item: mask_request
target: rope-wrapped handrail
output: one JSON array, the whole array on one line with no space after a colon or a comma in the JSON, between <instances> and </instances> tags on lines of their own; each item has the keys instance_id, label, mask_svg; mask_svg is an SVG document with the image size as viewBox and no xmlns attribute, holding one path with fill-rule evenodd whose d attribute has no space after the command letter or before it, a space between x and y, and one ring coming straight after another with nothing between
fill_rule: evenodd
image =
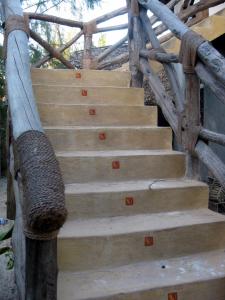
<instances>
[{"instance_id":1,"label":"rope-wrapped handrail","mask_svg":"<svg viewBox=\"0 0 225 300\"><path fill-rule=\"evenodd\" d=\"M7 34L7 48L6 71L7 91L11 117L14 142L17 151L20 171L22 176L24 199L22 204L24 220L24 233L35 239L50 239L55 238L57 232L64 223L67 214L65 206L64 186L60 170L53 149L43 131L32 88L28 47L28 30L21 6L19 0L5 0L3 5ZM47 187L42 180L50 178L51 183Z\"/></svg>"}]
</instances>

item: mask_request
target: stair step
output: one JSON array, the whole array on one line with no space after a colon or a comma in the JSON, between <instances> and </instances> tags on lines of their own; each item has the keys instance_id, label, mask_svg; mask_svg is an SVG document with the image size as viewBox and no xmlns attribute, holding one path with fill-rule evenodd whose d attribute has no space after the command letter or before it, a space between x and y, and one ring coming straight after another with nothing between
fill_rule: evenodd
<instances>
[{"instance_id":1,"label":"stair step","mask_svg":"<svg viewBox=\"0 0 225 300\"><path fill-rule=\"evenodd\" d=\"M225 217L206 209L199 209L197 210L168 212L164 213L105 218L82 220L68 220L60 231L58 238L58 261L60 270L67 270L80 271L110 267L115 267L147 260L152 260L165 259L193 254L206 251L210 251L225 248Z\"/></svg>"},{"instance_id":2,"label":"stair step","mask_svg":"<svg viewBox=\"0 0 225 300\"><path fill-rule=\"evenodd\" d=\"M44 128L47 135L56 151L61 151L65 150L69 151L96 150L114 150L118 149L123 150L127 150L134 149L132 150L151 149L155 150L158 149L171 149L172 139L172 133L170 128L143 126L124 126L102 127L91 126L87 127L75 126L71 127L59 126L49 126Z\"/></svg>"},{"instance_id":3,"label":"stair step","mask_svg":"<svg viewBox=\"0 0 225 300\"><path fill-rule=\"evenodd\" d=\"M98 104L121 105L128 106L139 105L144 106L144 90L140 88L132 88L110 87L76 87L68 85L44 85L34 84L33 87L35 96L38 102L42 103L46 103L77 104L89 104L94 105Z\"/></svg>"},{"instance_id":4,"label":"stair step","mask_svg":"<svg viewBox=\"0 0 225 300\"><path fill-rule=\"evenodd\" d=\"M122 300L165 300L169 299L186 300L221 300L225 299L225 254L223 249L219 251L202 253L194 255L167 260L162 260L132 264L111 269L75 273L69 272L59 272L58 287L58 299L71 300L89 300L93 299Z\"/></svg>"},{"instance_id":5,"label":"stair step","mask_svg":"<svg viewBox=\"0 0 225 300\"><path fill-rule=\"evenodd\" d=\"M87 70L76 70L54 69L46 69L32 68L31 70L32 80L34 84L46 84L47 81L49 84L62 85L64 84L67 85L83 86L84 85L89 86L93 86L93 82L95 86L107 86L130 87L130 78L131 80L130 72L105 71Z\"/></svg>"},{"instance_id":6,"label":"stair step","mask_svg":"<svg viewBox=\"0 0 225 300\"><path fill-rule=\"evenodd\" d=\"M114 126L112 125L121 126L131 126L129 125L137 126L146 125L150 126L153 125L157 125L157 106L129 106L95 105L78 105L50 104L38 103L38 106L41 119L44 126L77 126L75 125L84 126Z\"/></svg>"},{"instance_id":7,"label":"stair step","mask_svg":"<svg viewBox=\"0 0 225 300\"><path fill-rule=\"evenodd\" d=\"M107 217L110 217L126 215L130 215L171 211L203 208L208 206L208 187L207 185L197 181L185 180L180 180L132 181L110 182L95 182L75 184L68 184L65 189L66 193L66 204L69 214L68 219Z\"/></svg>"},{"instance_id":8,"label":"stair step","mask_svg":"<svg viewBox=\"0 0 225 300\"><path fill-rule=\"evenodd\" d=\"M168 178L179 178L184 176L185 172L185 157L183 153L169 150L122 150L116 151L79 151L67 152L69 151L55 152L59 161L63 175L65 183L76 183L96 181L112 181L149 179Z\"/></svg>"}]
</instances>

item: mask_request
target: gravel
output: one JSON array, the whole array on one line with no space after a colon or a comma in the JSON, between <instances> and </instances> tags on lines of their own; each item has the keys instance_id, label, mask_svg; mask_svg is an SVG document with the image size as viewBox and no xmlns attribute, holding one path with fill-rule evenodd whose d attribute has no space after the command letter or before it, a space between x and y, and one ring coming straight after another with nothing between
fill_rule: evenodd
<instances>
[{"instance_id":1,"label":"gravel","mask_svg":"<svg viewBox=\"0 0 225 300\"><path fill-rule=\"evenodd\" d=\"M9 256L8 258L7 254L3 254L1 255L0 256L0 300L17 300L18 296L16 292L16 287L14 277L14 269L8 270ZM6 206L7 192L6 194L7 183L6 178L0 178L0 217L6 217ZM2 242L0 242L0 249L4 247L11 247L11 239L9 239Z\"/></svg>"}]
</instances>

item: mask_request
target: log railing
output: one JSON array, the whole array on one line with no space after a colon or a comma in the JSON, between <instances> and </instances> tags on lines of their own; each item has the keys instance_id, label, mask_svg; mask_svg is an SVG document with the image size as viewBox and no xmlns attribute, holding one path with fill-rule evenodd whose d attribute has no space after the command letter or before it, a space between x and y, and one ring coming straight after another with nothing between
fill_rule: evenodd
<instances>
[{"instance_id":1,"label":"log railing","mask_svg":"<svg viewBox=\"0 0 225 300\"><path fill-rule=\"evenodd\" d=\"M83 60L82 66L86 69L102 69L106 68L110 65L121 64L128 62L129 58L128 52L123 54L119 56L114 59L105 60L109 54L110 54L122 45L127 41L127 34L115 44L109 47L96 57L93 57L92 51L93 43L93 35L97 33L119 30L127 29L129 24L123 24L114 26L100 27L98 25L111 19L125 14L127 13L127 8L123 7L112 12L106 14L91 21L87 22L80 22L61 18L49 15L40 14L32 13L26 13L27 20L37 20L49 22L55 24L64 25L69 27L80 28L80 31L69 41L64 45L57 49L51 46L36 33L30 30L30 37L34 40L44 48L49 54L34 64L34 67L40 67L47 62L52 58L56 58L57 59L68 68L74 69L74 65L69 61L63 57L63 52L71 46L75 44L82 36L84 37Z\"/></svg>"},{"instance_id":2,"label":"log railing","mask_svg":"<svg viewBox=\"0 0 225 300\"><path fill-rule=\"evenodd\" d=\"M8 140L9 159L8 186L9 195L8 199L7 212L9 218L15 217L15 226L12 239L15 256L15 270L16 282L18 289L19 299L56 299L57 283L57 235L66 218L66 213L64 191L64 186L60 170L53 149L43 131L33 93L30 72L30 66L28 46L28 31L21 6L20 0L4 0L1 4L1 10L5 31L5 62L7 89L7 96L9 105Z\"/></svg>"},{"instance_id":3,"label":"log railing","mask_svg":"<svg viewBox=\"0 0 225 300\"><path fill-rule=\"evenodd\" d=\"M208 8L225 2L223 1L199 1L198 3L191 5L191 1L183 1L183 5L176 15L166 6L157 0L128 0L129 14L129 29L131 38L130 43L130 67L132 74L133 86L142 86L142 78L139 73L140 71L148 81L156 99L158 105L160 106L165 117L169 123L182 149L186 152L187 162L187 176L191 178L198 178L200 174L199 165L200 160L204 164L220 183L225 188L225 165L206 143L211 142L225 146L225 135L207 130L201 123L200 112L200 82L208 86L223 103L225 103L224 99L225 91L225 58L207 41L189 29L188 25L194 23L200 12ZM164 28L170 30L169 37L174 36L181 40L181 46L179 58L175 55L165 52L157 34L163 31L153 28L152 20L157 20L162 23L157 28ZM169 83L171 92L167 93L164 86L148 60L154 60L161 63ZM147 42L151 44L150 50L139 46L144 44L140 39L140 32L145 32L144 41L145 47ZM183 67L183 71L176 71L179 69L174 67L179 61ZM151 11L154 17L149 18L147 14L147 10ZM183 76L183 83L177 78ZM187 21L186 24L180 20Z\"/></svg>"},{"instance_id":4,"label":"log railing","mask_svg":"<svg viewBox=\"0 0 225 300\"><path fill-rule=\"evenodd\" d=\"M116 43L110 46L96 57L93 56L92 47L93 35L97 33L118 30L123 30L128 28L128 24L123 24L111 26L98 26L102 23L127 13L128 7L124 7L87 22L74 21L50 15L34 13L27 13L25 14L28 20L37 20L80 29L80 31L69 41L67 43L56 49L43 39L36 33L30 30L30 36L48 52L49 54L44 57L39 61L34 64L34 67L40 67L54 57L57 59L68 68L74 69L74 65L63 56L63 52L76 43L82 36L84 37L83 58L82 67L88 69L102 69L126 63L129 59L129 53L127 52L120 55L114 58L107 58L111 53L120 47L120 46L128 41L129 36L125 36ZM177 16L188 26L191 26L203 20L208 14L208 8L224 2L220 0L207 0L209 1L202 0L194 5L190 5L191 1L175 0L170 0L167 4L168 9L172 10L176 9ZM156 36L160 36L159 43L169 40L173 35L171 33L161 36L168 28L155 14L149 19L154 28L153 30ZM183 3L178 10L176 7L181 3ZM171 67L169 67L169 73L171 73Z\"/></svg>"},{"instance_id":5,"label":"log railing","mask_svg":"<svg viewBox=\"0 0 225 300\"><path fill-rule=\"evenodd\" d=\"M210 148L207 144L209 141L225 146L225 135L209 131L202 126L200 115L200 82L210 87L217 97L225 104L224 96L225 92L225 59L206 41L192 33L189 27L206 17L208 8L224 2L220 0L201 0L196 4L189 0L170 0L165 6L157 0L127 0L127 6L100 17L88 23L73 21L47 15L29 13L23 14L20 4L20 0L3 0L2 4L3 20L5 24L6 71L9 107L8 139L9 145L9 178L8 216L12 217L16 214L15 227L13 238L15 257L16 281L21 299L56 299L57 283L57 253L56 236L66 217L63 186L60 171L52 148L43 132L32 89L28 48L28 35L41 45L49 54L36 63L35 67L40 67L52 58L56 58L68 68L74 68L73 64L63 56L63 52L84 36L84 45L83 68L103 69L114 64L122 64L129 60L132 77L131 86L142 87L144 77L148 80L157 102L175 134L177 142L187 155L187 176L194 178L199 178L199 161L203 162L219 181L225 187L225 165ZM57 49L52 46L36 33L28 29L29 20L33 19L45 21L81 29L71 40ZM92 34L114 30L120 30L128 28L128 33L114 45L105 50L97 57L92 56ZM182 40L182 49L179 57L172 53L167 53L163 48L163 42L169 40L173 35ZM168 93L160 79L151 66L151 61L157 61L161 64L170 85L170 93ZM103 22L128 12L128 23L109 27L97 27ZM113 59L108 59L109 54L126 42L128 41L128 52L120 55ZM177 67L179 63L183 64L183 73ZM148 17L147 10L151 10L152 16ZM167 30L171 31L165 34Z\"/></svg>"}]
</instances>

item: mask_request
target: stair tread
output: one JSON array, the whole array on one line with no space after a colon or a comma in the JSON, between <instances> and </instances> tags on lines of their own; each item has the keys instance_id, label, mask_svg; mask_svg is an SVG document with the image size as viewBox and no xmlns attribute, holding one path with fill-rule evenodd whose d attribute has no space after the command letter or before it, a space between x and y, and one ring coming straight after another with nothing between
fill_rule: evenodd
<instances>
[{"instance_id":1,"label":"stair tread","mask_svg":"<svg viewBox=\"0 0 225 300\"><path fill-rule=\"evenodd\" d=\"M140 130L145 129L162 131L165 130L171 131L171 128L169 127L160 127L152 125L153 126L139 125L129 125L125 126L121 125L111 125L101 126L89 125L85 126L67 125L64 126L60 125L54 125L50 126L44 126L44 129L49 130L55 129L62 130L70 129L71 130L89 130L108 129L112 130L131 129L135 129Z\"/></svg>"},{"instance_id":2,"label":"stair tread","mask_svg":"<svg viewBox=\"0 0 225 300\"><path fill-rule=\"evenodd\" d=\"M112 86L93 86L87 85L77 86L69 84L57 84L57 85L50 83L33 83L32 85L35 87L55 87L53 88L60 87L65 87L79 89L83 89L81 88L88 89L107 89L124 90L145 90L142 88L134 87L130 87Z\"/></svg>"},{"instance_id":3,"label":"stair tread","mask_svg":"<svg viewBox=\"0 0 225 300\"><path fill-rule=\"evenodd\" d=\"M178 211L149 214L142 214L138 215L114 217L90 219L86 220L81 219L79 220L68 220L62 228L59 234L59 238L79 238L95 236L108 236L126 234L137 232L167 230L171 228L175 228L187 226L191 226L201 224L207 224L221 222L225 222L225 217L209 210L205 208L201 209L184 211Z\"/></svg>"},{"instance_id":4,"label":"stair tread","mask_svg":"<svg viewBox=\"0 0 225 300\"><path fill-rule=\"evenodd\" d=\"M115 192L129 191L148 190L152 190L169 189L189 187L200 187L207 188L207 185L204 183L199 181L183 179L176 180L162 179L157 180L147 180L131 181L109 182L102 182L104 181L96 182L80 183L66 184L65 187L66 194L77 194L86 193Z\"/></svg>"},{"instance_id":5,"label":"stair tread","mask_svg":"<svg viewBox=\"0 0 225 300\"><path fill-rule=\"evenodd\" d=\"M109 150L99 151L101 150L95 151L56 151L56 155L62 157L116 157L121 156L125 157L130 156L145 156L149 155L156 156L167 155L184 156L184 153L176 151L170 150L164 150L159 149L161 150Z\"/></svg>"},{"instance_id":6,"label":"stair tread","mask_svg":"<svg viewBox=\"0 0 225 300\"><path fill-rule=\"evenodd\" d=\"M164 260L142 262L109 269L81 272L59 272L59 288L58 293L64 300L73 299L99 299L103 297L119 295L132 293L154 289L167 288L172 288L172 291L180 285L213 280L225 277L225 253L223 249L218 251L206 252L188 256ZM131 298L135 300L140 298Z\"/></svg>"}]
</instances>

